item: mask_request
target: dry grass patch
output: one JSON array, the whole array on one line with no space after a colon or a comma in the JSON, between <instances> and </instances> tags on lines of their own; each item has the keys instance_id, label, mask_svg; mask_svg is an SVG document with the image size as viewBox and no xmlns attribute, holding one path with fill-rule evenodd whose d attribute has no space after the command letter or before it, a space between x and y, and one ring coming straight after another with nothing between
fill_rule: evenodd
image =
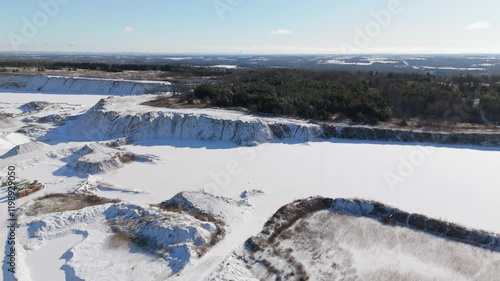
<instances>
[{"instance_id":1,"label":"dry grass patch","mask_svg":"<svg viewBox=\"0 0 500 281\"><path fill-rule=\"evenodd\" d=\"M109 246L112 248L117 248L125 246L127 246L131 241L133 239L126 234L122 232L114 232L110 238L109 239Z\"/></svg>"},{"instance_id":2,"label":"dry grass patch","mask_svg":"<svg viewBox=\"0 0 500 281\"><path fill-rule=\"evenodd\" d=\"M119 157L120 162L124 164L133 163L131 162L135 161L135 156L132 154L120 154Z\"/></svg>"},{"instance_id":3,"label":"dry grass patch","mask_svg":"<svg viewBox=\"0 0 500 281\"><path fill-rule=\"evenodd\" d=\"M82 208L110 203L116 203L120 201L117 199L108 199L93 195L89 196L85 195L65 194L50 194L45 196L44 196L37 199L30 205L25 209L24 213L29 216L35 216L49 213L69 211L82 209Z\"/></svg>"},{"instance_id":4,"label":"dry grass patch","mask_svg":"<svg viewBox=\"0 0 500 281\"><path fill-rule=\"evenodd\" d=\"M216 227L216 232L212 235L208 244L209 247L212 247L224 238L226 234L225 226L225 222L223 220L219 219L208 213L200 211L190 211L186 210L181 207L176 207L161 205L161 204L156 206L165 211L169 212L173 212L181 214L186 214L191 216L198 220L213 223ZM209 249L203 249L201 256Z\"/></svg>"},{"instance_id":5,"label":"dry grass patch","mask_svg":"<svg viewBox=\"0 0 500 281\"><path fill-rule=\"evenodd\" d=\"M204 108L209 106L209 104L205 102L198 100L195 101L191 103L185 101L178 97L159 97L159 98L141 103L141 105L166 108Z\"/></svg>"}]
</instances>

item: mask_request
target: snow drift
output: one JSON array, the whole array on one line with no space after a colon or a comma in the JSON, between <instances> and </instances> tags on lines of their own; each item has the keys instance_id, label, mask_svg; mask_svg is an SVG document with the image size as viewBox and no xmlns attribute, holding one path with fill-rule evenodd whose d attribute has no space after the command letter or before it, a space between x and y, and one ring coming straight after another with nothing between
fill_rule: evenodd
<instances>
[{"instance_id":1,"label":"snow drift","mask_svg":"<svg viewBox=\"0 0 500 281\"><path fill-rule=\"evenodd\" d=\"M123 95L141 95L147 93L162 92L166 92L170 91L170 83L158 81L141 81L131 80L109 79L81 77L53 76L43 75L0 75L0 89L15 90L27 92L40 92L55 93L78 94Z\"/></svg>"}]
</instances>

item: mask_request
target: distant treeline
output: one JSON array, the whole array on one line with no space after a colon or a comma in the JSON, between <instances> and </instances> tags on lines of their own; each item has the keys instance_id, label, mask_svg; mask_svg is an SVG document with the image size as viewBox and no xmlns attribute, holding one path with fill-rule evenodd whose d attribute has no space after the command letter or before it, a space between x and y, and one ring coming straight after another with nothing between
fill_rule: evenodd
<instances>
[{"instance_id":1,"label":"distant treeline","mask_svg":"<svg viewBox=\"0 0 500 281\"><path fill-rule=\"evenodd\" d=\"M201 85L193 92L194 98L206 100L216 106L227 107L235 106L248 108L252 111L291 116L329 120L333 117L346 117L356 121L365 122L387 121L393 117L402 119L404 124L409 118L417 118L421 120L475 123L500 123L500 76L480 77L470 76L448 77L437 77L430 74L409 74L362 72L314 71L287 69L279 70L253 70L237 71L227 76L221 77L215 85Z\"/></svg>"},{"instance_id":2,"label":"distant treeline","mask_svg":"<svg viewBox=\"0 0 500 281\"><path fill-rule=\"evenodd\" d=\"M180 65L138 64L129 63L124 64L97 62L57 62L14 60L0 60L0 71L5 67L17 68L58 69L81 69L111 72L134 71L161 71L163 75L181 75L190 78L205 76L217 77L217 84L198 86L193 93L187 94L187 100L200 99L219 107L244 107L252 111L279 115L328 120L345 117L360 122L383 122L395 118L402 119L403 126L411 118L422 120L473 123L500 123L500 76L479 76L466 75L446 77L417 73L412 74L392 73L335 71L317 71L298 69L262 69L258 70L238 69L226 69Z\"/></svg>"},{"instance_id":3,"label":"distant treeline","mask_svg":"<svg viewBox=\"0 0 500 281\"><path fill-rule=\"evenodd\" d=\"M0 60L0 68L10 67L13 68L26 68L49 69L55 70L68 69L72 70L77 69L92 70L108 72L139 71L154 71L171 72L178 75L193 76L219 76L231 73L231 70L225 69L205 67L199 67L179 65L171 65L167 64L163 65L157 64L135 64L131 63L125 64L108 63L100 62L56 62L38 61L16 60Z\"/></svg>"}]
</instances>

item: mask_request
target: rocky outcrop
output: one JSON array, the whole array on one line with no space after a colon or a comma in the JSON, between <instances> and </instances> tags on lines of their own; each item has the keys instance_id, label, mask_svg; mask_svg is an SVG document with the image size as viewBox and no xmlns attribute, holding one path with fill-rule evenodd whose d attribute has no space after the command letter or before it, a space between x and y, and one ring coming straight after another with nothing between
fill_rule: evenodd
<instances>
[{"instance_id":1,"label":"rocky outcrop","mask_svg":"<svg viewBox=\"0 0 500 281\"><path fill-rule=\"evenodd\" d=\"M109 79L81 77L54 76L42 75L0 75L0 89L9 90L33 92L61 93L74 94L87 94L110 95L138 95L157 92L166 92L170 91L170 83L158 81L139 81L131 80Z\"/></svg>"}]
</instances>

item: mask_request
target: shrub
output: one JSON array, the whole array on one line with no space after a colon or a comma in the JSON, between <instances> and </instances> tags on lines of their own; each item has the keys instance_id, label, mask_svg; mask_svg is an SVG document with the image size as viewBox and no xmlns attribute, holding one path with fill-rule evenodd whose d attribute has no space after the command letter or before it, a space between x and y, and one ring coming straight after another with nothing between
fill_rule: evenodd
<instances>
[{"instance_id":1,"label":"shrub","mask_svg":"<svg viewBox=\"0 0 500 281\"><path fill-rule=\"evenodd\" d=\"M198 99L210 98L213 96L214 88L212 85L199 85L194 91L194 96Z\"/></svg>"}]
</instances>

